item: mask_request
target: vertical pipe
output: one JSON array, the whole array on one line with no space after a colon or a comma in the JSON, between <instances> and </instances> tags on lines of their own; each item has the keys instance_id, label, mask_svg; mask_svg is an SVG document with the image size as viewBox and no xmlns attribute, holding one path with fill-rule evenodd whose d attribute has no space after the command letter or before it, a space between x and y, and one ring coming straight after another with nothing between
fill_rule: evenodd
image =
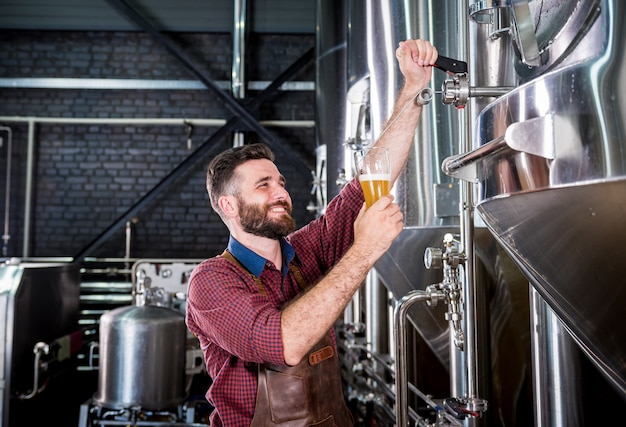
<instances>
[{"instance_id":1,"label":"vertical pipe","mask_svg":"<svg viewBox=\"0 0 626 427\"><path fill-rule=\"evenodd\" d=\"M487 398L488 385L492 383L490 376L490 352L486 311L486 292L483 283L477 279L476 265L477 259L474 250L474 241L475 227L480 226L474 216L474 187L472 183L462 181L461 186L461 203L462 209L461 228L462 244L466 255L464 295L466 311L464 315L466 337L464 361L467 377L465 394L470 400L474 399ZM487 25L472 21L470 30L470 22L467 13L470 3L476 3L476 0L464 0L459 8L459 25L464 36L459 39L459 58L468 58L470 86L474 87L497 86L512 86L516 84L516 78L509 60L512 54L510 39L503 34L493 37L495 25ZM472 150L472 124L479 113L494 98L482 97L472 97L465 110L465 114L459 118L459 127L462 131L461 144L461 152L468 152ZM505 9L497 7L490 10L493 20L500 26L508 25L508 18Z\"/></svg>"},{"instance_id":2,"label":"vertical pipe","mask_svg":"<svg viewBox=\"0 0 626 427\"><path fill-rule=\"evenodd\" d=\"M466 396L468 392L467 367L468 361L466 353L456 347L454 333L450 330L449 335L450 361L449 365L450 371L450 389L451 395L457 397ZM460 2L456 10L456 21L459 28L459 36L454 45L450 45L449 49L456 49L456 51L449 53L464 61L468 57L466 36L467 30L466 22L467 0ZM459 221L462 251L466 252L468 261L472 255L467 253L467 242L470 236L463 234L467 228L468 214L466 209L467 189L460 181L459 186ZM465 116L466 111L457 110L456 121L459 142L457 148L460 152L464 152L466 146L470 143L468 125ZM460 277L462 288L466 292L469 283L467 278L472 267L465 269ZM464 326L464 341L467 341L468 330L467 322ZM464 311L464 321L468 320L467 315ZM469 343L465 342L465 350ZM465 299L465 307L467 307L467 300ZM466 261L466 268L470 262Z\"/></svg>"},{"instance_id":3,"label":"vertical pipe","mask_svg":"<svg viewBox=\"0 0 626 427\"><path fill-rule=\"evenodd\" d=\"M246 95L245 64L246 33L247 21L247 0L234 0L233 48L231 80L231 89L233 96L237 99L244 99ZM240 146L244 144L244 134L241 132L235 132L233 136L233 146Z\"/></svg>"},{"instance_id":4,"label":"vertical pipe","mask_svg":"<svg viewBox=\"0 0 626 427\"><path fill-rule=\"evenodd\" d=\"M396 346L395 349L395 365L396 399L395 405L396 427L407 427L409 419L408 414L408 388L407 365L407 344L408 340L407 315L408 311L415 303L431 301L444 296L425 292L420 290L415 290L406 295L397 302L394 312L394 338Z\"/></svg>"},{"instance_id":5,"label":"vertical pipe","mask_svg":"<svg viewBox=\"0 0 626 427\"><path fill-rule=\"evenodd\" d=\"M366 309L365 307L366 338L370 351L376 354L386 354L388 350L386 347L388 341L387 332L388 329L385 324L387 317L387 293L384 287L381 283L376 270L372 269L366 278L365 287Z\"/></svg>"},{"instance_id":6,"label":"vertical pipe","mask_svg":"<svg viewBox=\"0 0 626 427\"><path fill-rule=\"evenodd\" d=\"M127 221L126 223L125 230L125 239L126 237L125 245L125 259L127 262L130 260L131 252L131 242L132 230L131 221Z\"/></svg>"},{"instance_id":7,"label":"vertical pipe","mask_svg":"<svg viewBox=\"0 0 626 427\"><path fill-rule=\"evenodd\" d=\"M28 258L30 249L29 247L31 216L33 180L35 156L35 138L34 134L35 130L35 121L31 118L28 122L28 133L27 156L26 181L25 190L24 228L23 239L23 251L22 258Z\"/></svg>"},{"instance_id":8,"label":"vertical pipe","mask_svg":"<svg viewBox=\"0 0 626 427\"><path fill-rule=\"evenodd\" d=\"M316 52L315 111L315 136L318 149L325 145L326 163L323 175L317 178L326 183L322 197L326 201L337 195L343 186L339 180L345 175L346 150L344 146L345 138L345 108L347 97L348 66L346 47L349 28L348 7L348 0L316 0L316 39L315 48ZM363 323L361 301L362 290L358 289L344 312L344 323L360 331Z\"/></svg>"},{"instance_id":9,"label":"vertical pipe","mask_svg":"<svg viewBox=\"0 0 626 427\"><path fill-rule=\"evenodd\" d=\"M5 191L5 207L4 230L2 237L3 242L2 251L2 257L8 257L8 243L10 239L10 233L9 235L10 228L9 226L10 222L11 176L12 154L12 128L5 126L0 126L0 131L6 131L8 135L7 150L6 184Z\"/></svg>"},{"instance_id":10,"label":"vertical pipe","mask_svg":"<svg viewBox=\"0 0 626 427\"><path fill-rule=\"evenodd\" d=\"M361 303L362 299L363 292L363 286L357 290L353 296L344 313L344 317L343 317L345 325L350 325L352 329L356 332L362 332L364 328L363 308Z\"/></svg>"},{"instance_id":11,"label":"vertical pipe","mask_svg":"<svg viewBox=\"0 0 626 427\"><path fill-rule=\"evenodd\" d=\"M330 200L340 192L341 186L337 185L338 180L345 169L346 157L344 144L345 140L346 106L347 100L348 62L346 49L348 34L353 25L348 25L348 0L317 0L316 9L316 62L315 103L316 115L315 137L317 146L326 145L327 154L326 181L326 200ZM362 24L355 23L360 28Z\"/></svg>"},{"instance_id":12,"label":"vertical pipe","mask_svg":"<svg viewBox=\"0 0 626 427\"><path fill-rule=\"evenodd\" d=\"M394 349L397 347L396 338L394 331L394 307L396 306L397 302L392 292L387 292L387 299L389 302L387 309L388 342L388 346L390 355L393 354Z\"/></svg>"},{"instance_id":13,"label":"vertical pipe","mask_svg":"<svg viewBox=\"0 0 626 427\"><path fill-rule=\"evenodd\" d=\"M462 246L466 256L464 267L464 322L465 326L464 361L466 373L465 396L471 409L480 412L485 409L487 394L491 381L490 376L490 349L488 336L487 295L484 277L479 279L477 271L477 264L479 260L475 252L474 183L462 181L460 185L461 224L460 229ZM476 57L470 52L471 37L469 29L467 12L469 8L468 0L463 0L458 10L458 23L461 35L458 46L458 56L467 60ZM461 153L468 152L473 148L471 127L473 110L471 104L458 117L460 133L460 142L459 147ZM467 424L476 425L481 425L485 423L485 418L470 419Z\"/></svg>"},{"instance_id":14,"label":"vertical pipe","mask_svg":"<svg viewBox=\"0 0 626 427\"><path fill-rule=\"evenodd\" d=\"M474 226L473 183L462 181L460 185L460 199L461 217L460 228L462 248L466 256L464 268L464 299L465 305L464 318L465 326L464 349L467 373L467 397L472 398L478 397L477 373L478 367L477 355L476 304L476 294L474 240ZM460 134L459 149L460 153L471 151L472 147L469 130L464 115L458 115ZM459 44L459 54L466 55L466 37L460 37ZM467 17L463 16L459 18L459 26L464 25L459 34L467 34ZM467 7L459 8L459 14L466 12Z\"/></svg>"},{"instance_id":15,"label":"vertical pipe","mask_svg":"<svg viewBox=\"0 0 626 427\"><path fill-rule=\"evenodd\" d=\"M559 319L545 301L534 288L530 285L532 374L534 393L535 427L576 427L583 424L582 403L577 399L582 395L580 389L581 377L579 357L583 356L576 344Z\"/></svg>"}]
</instances>

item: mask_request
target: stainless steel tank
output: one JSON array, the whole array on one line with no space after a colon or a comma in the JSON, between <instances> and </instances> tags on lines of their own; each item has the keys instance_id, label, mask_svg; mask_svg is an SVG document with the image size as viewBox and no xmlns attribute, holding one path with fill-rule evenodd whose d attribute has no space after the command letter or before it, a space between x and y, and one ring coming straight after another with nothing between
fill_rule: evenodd
<instances>
[{"instance_id":1,"label":"stainless steel tank","mask_svg":"<svg viewBox=\"0 0 626 427\"><path fill-rule=\"evenodd\" d=\"M626 230L623 216L626 211L625 88L624 30L626 5L616 0L520 0L433 2L427 0L376 2L349 1L347 143L372 143L383 129L400 82L393 51L398 41L411 36L430 39L443 55L469 62L469 102L462 111L434 102L425 107L407 169L393 189L405 215L406 228L375 268L378 277L393 299L440 281L435 272L425 269L422 259L426 247L439 246L444 233L460 233L476 267L465 271L464 298L464 333L476 336L472 360L450 344L442 307L418 307L407 315L428 347L448 369L451 380L451 395L473 398L476 394L490 402L484 420L494 425L533 425L531 406L535 405L535 425L571 425L580 412L591 418L595 403L626 396L625 347L626 336L619 310L626 300L624 263L620 262ZM412 361L417 372L427 370L418 353ZM433 87L439 87L445 73L433 72ZM586 381L571 389L577 378L577 363ZM580 351L584 352L606 378L594 376L598 373ZM616 388L589 387L607 380ZM468 322L465 315L471 312L475 321Z\"/></svg>"},{"instance_id":2,"label":"stainless steel tank","mask_svg":"<svg viewBox=\"0 0 626 427\"><path fill-rule=\"evenodd\" d=\"M451 175L477 183L479 201L477 209L489 229L523 272L538 293L558 316L579 345L621 395L626 397L626 331L622 319L622 308L626 301L625 264L619 261L623 256L623 242L626 237L626 138L626 111L623 94L626 90L626 60L624 54L626 7L625 2L614 0L583 0L564 2L531 2L533 26L540 55L540 65L524 65L519 57L516 67L524 84L486 107L477 118L474 134L474 150L445 160L444 168Z\"/></svg>"},{"instance_id":3,"label":"stainless steel tank","mask_svg":"<svg viewBox=\"0 0 626 427\"><path fill-rule=\"evenodd\" d=\"M52 263L23 263L14 258L0 265L0 426L19 425L40 425L48 422L50 415L40 409L55 407L60 413L67 413L72 409L68 404L66 385L73 383L71 369L60 369L73 353L68 350L64 361L52 359L53 363L48 370L41 372L42 393L31 399L22 398L33 391L33 369L35 357L33 350L37 343L56 343L59 338L69 347L73 341L67 338L76 330L79 311L80 275L78 267L70 264ZM51 380L44 384L44 376Z\"/></svg>"},{"instance_id":4,"label":"stainless steel tank","mask_svg":"<svg viewBox=\"0 0 626 427\"><path fill-rule=\"evenodd\" d=\"M396 94L402 84L402 77L394 54L399 42L408 38L427 38L448 56L457 56L458 50L452 34L457 32L456 6L443 2L406 2L393 0L388 2L370 1L350 1L350 20L348 39L348 116L347 142L357 146L373 144L383 130L392 112ZM441 272L427 270L421 261L426 247L439 245L445 233L458 233L459 217L458 186L439 169L441 160L454 152L459 136L458 124L460 113L440 103L433 102L424 109L407 166L394 187L395 197L404 214L405 228L397 240L376 265L378 278L397 300L414 289L422 289L441 280ZM410 317L419 327L419 332L443 365L449 361L446 323L441 306L431 310L411 310ZM446 73L434 72L432 87L439 86ZM438 32L432 32L430 25L437 26Z\"/></svg>"},{"instance_id":5,"label":"stainless steel tank","mask_svg":"<svg viewBox=\"0 0 626 427\"><path fill-rule=\"evenodd\" d=\"M94 397L96 403L105 407L118 408L140 407L149 410L158 410L174 407L185 399L184 383L185 373L185 352L186 328L183 314L168 308L153 306L127 306L118 308L104 314L100 321L100 355L98 391Z\"/></svg>"}]
</instances>

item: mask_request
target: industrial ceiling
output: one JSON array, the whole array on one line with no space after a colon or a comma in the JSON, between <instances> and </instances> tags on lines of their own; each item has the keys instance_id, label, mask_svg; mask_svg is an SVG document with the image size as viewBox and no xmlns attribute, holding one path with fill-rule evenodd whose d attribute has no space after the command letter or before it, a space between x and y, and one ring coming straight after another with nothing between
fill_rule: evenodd
<instances>
[{"instance_id":1,"label":"industrial ceiling","mask_svg":"<svg viewBox=\"0 0 626 427\"><path fill-rule=\"evenodd\" d=\"M136 25L115 10L114 2L106 0L0 0L0 30L49 30L88 31L142 31ZM234 14L234 0L122 0L134 9L138 11L156 27L162 31L179 32L229 32L233 30ZM315 20L316 0L248 0L247 5L249 16L249 31L263 33L315 33Z\"/></svg>"}]
</instances>

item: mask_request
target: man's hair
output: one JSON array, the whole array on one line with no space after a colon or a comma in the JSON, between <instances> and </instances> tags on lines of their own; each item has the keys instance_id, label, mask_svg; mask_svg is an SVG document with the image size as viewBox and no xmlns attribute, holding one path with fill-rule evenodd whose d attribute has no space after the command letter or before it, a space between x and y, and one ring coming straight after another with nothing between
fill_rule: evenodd
<instances>
[{"instance_id":1,"label":"man's hair","mask_svg":"<svg viewBox=\"0 0 626 427\"><path fill-rule=\"evenodd\" d=\"M207 168L206 182L206 186L212 207L217 213L221 215L221 210L218 204L219 198L223 195L236 195L239 189L236 182L235 169L240 165L250 160L266 159L274 162L275 156L268 146L262 143L255 143L231 148L219 154L211 160Z\"/></svg>"}]
</instances>

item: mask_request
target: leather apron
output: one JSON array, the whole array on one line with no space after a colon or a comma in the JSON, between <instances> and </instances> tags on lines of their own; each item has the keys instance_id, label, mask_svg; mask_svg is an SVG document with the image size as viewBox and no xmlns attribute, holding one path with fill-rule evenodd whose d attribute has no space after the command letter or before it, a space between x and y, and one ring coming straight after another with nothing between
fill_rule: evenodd
<instances>
[{"instance_id":1,"label":"leather apron","mask_svg":"<svg viewBox=\"0 0 626 427\"><path fill-rule=\"evenodd\" d=\"M251 427L283 426L288 427L305 427L309 426L330 427L344 427L353 426L352 416L346 406L343 397L339 364L332 337L328 333L297 366L279 366L263 364L259 366L257 397L255 413Z\"/></svg>"},{"instance_id":2,"label":"leather apron","mask_svg":"<svg viewBox=\"0 0 626 427\"><path fill-rule=\"evenodd\" d=\"M311 350L308 356L295 366L281 366L261 363L258 368L258 384L255 411L251 427L350 427L354 425L353 418L344 401L339 363L332 336L329 331ZM303 277L295 266L289 265L299 285L303 290L307 287ZM221 255L245 269L229 252L226 251ZM250 273L262 294L267 295L259 279Z\"/></svg>"}]
</instances>

